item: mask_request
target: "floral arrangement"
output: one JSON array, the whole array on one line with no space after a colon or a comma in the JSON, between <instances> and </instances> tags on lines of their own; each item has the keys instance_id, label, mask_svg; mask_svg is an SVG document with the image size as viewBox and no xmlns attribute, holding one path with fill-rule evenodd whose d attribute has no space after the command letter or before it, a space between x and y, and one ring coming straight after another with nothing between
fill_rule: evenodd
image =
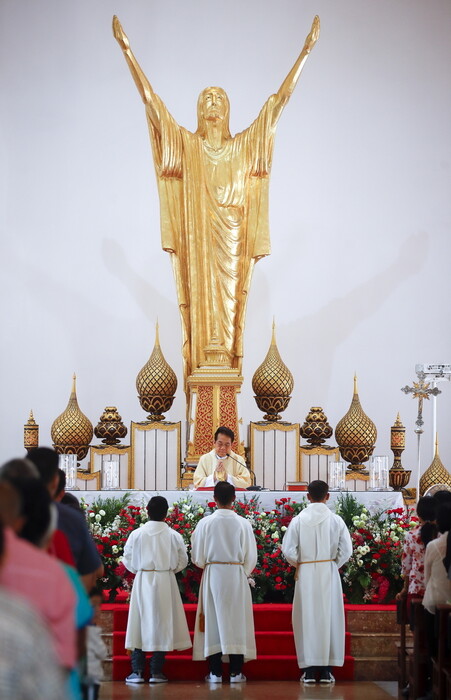
<instances>
[{"instance_id":1,"label":"floral arrangement","mask_svg":"<svg viewBox=\"0 0 451 700\"><path fill-rule=\"evenodd\" d=\"M344 592L348 603L379 603L391 601L402 586L400 578L402 544L405 531L415 524L402 509L371 515L353 496L346 494L337 501L335 510L345 521L350 531L354 547L353 555L341 572ZM294 570L282 556L281 541L291 519L308 505L304 499L300 504L285 497L275 502L275 510L265 511L260 510L258 495L246 500L236 501L233 509L251 522L256 539L258 552L258 561L250 582L254 602L292 602L294 587ZM123 499L97 499L89 508L82 502L90 529L104 562L105 572L102 585L112 602L120 589L130 590L134 576L126 570L122 562L123 549L129 533L147 521L147 513L144 502L141 506L130 505L127 494ZM171 505L165 522L182 535L189 554L191 535L200 519L213 512L216 507L214 502L196 503L188 496ZM183 602L196 603L202 571L190 563L177 577Z\"/></svg>"},{"instance_id":2,"label":"floral arrangement","mask_svg":"<svg viewBox=\"0 0 451 700\"><path fill-rule=\"evenodd\" d=\"M350 531L353 544L353 555L343 568L342 577L343 590L348 603L385 603L394 600L396 593L402 589L401 572L401 555L405 532L417 524L417 520L402 508L385 511L372 515L350 495L346 494L337 503L336 511L345 521Z\"/></svg>"}]
</instances>

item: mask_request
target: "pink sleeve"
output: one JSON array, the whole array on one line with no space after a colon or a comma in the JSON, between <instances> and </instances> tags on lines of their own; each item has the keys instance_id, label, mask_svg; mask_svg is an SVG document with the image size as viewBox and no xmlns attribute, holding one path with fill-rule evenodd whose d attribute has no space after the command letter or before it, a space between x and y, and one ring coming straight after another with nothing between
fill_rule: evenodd
<instances>
[{"instance_id":1,"label":"pink sleeve","mask_svg":"<svg viewBox=\"0 0 451 700\"><path fill-rule=\"evenodd\" d=\"M75 612L76 600L75 592L68 577L60 565L58 565L59 571L56 571L55 575L53 591L49 593L53 602L51 615L48 620L51 634L54 641L55 650L60 663L64 668L74 668L77 661Z\"/></svg>"}]
</instances>

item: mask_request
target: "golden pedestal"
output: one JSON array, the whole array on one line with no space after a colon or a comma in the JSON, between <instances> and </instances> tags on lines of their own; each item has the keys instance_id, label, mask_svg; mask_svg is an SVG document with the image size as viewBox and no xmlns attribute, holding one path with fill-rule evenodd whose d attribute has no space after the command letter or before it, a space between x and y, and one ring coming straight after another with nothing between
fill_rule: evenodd
<instances>
[{"instance_id":1,"label":"golden pedestal","mask_svg":"<svg viewBox=\"0 0 451 700\"><path fill-rule=\"evenodd\" d=\"M181 422L164 422L160 421L148 422L132 422L130 431L131 439L131 461L129 473L129 488L155 491L179 489L181 483Z\"/></svg>"},{"instance_id":2,"label":"golden pedestal","mask_svg":"<svg viewBox=\"0 0 451 700\"><path fill-rule=\"evenodd\" d=\"M278 422L251 422L249 428L251 463L251 472L254 476L257 485L274 490L286 490L288 483L301 481L300 459L299 451L300 427L299 423Z\"/></svg>"},{"instance_id":3,"label":"golden pedestal","mask_svg":"<svg viewBox=\"0 0 451 700\"><path fill-rule=\"evenodd\" d=\"M301 467L300 476L300 480L309 483L314 480L322 480L328 483L329 461L336 461L339 457L339 448L326 445L317 446L303 445L299 447Z\"/></svg>"},{"instance_id":4,"label":"golden pedestal","mask_svg":"<svg viewBox=\"0 0 451 700\"><path fill-rule=\"evenodd\" d=\"M188 440L186 460L189 464L197 464L201 455L210 452L213 447L214 433L219 426L229 427L234 433L235 439L231 450L244 457L244 443L240 441L239 425L241 421L238 417L237 396L241 390L243 379L238 370L222 366L205 366L197 369L187 380L188 405Z\"/></svg>"}]
</instances>

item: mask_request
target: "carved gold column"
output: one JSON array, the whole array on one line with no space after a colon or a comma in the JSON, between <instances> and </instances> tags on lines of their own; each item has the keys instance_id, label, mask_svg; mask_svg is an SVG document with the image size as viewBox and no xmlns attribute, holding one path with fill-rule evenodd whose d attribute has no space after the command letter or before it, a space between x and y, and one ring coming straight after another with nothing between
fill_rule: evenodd
<instances>
[{"instance_id":1,"label":"carved gold column","mask_svg":"<svg viewBox=\"0 0 451 700\"><path fill-rule=\"evenodd\" d=\"M187 379L188 413L188 436L187 459L188 464L196 464L201 455L211 451L213 444L213 437L216 430L219 426L225 426L234 431L235 440L232 446L232 451L244 456L244 443L240 440L239 429L240 420L238 414L237 397L241 390L243 378L238 369L231 368L228 356L215 336L205 350L206 361L204 365L196 369Z\"/></svg>"}]
</instances>

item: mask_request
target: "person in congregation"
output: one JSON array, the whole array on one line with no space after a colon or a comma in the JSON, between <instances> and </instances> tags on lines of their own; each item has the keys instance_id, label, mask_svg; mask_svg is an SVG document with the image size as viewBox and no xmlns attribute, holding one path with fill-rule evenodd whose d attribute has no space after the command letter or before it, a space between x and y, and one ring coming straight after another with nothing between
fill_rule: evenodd
<instances>
[{"instance_id":1,"label":"person in congregation","mask_svg":"<svg viewBox=\"0 0 451 700\"><path fill-rule=\"evenodd\" d=\"M65 700L67 696L64 687L64 674L58 661L51 638L44 622L33 608L30 602L18 596L0 584L0 699L5 700L35 700L42 697L48 700ZM0 518L0 573L5 559L5 528Z\"/></svg>"},{"instance_id":2,"label":"person in congregation","mask_svg":"<svg viewBox=\"0 0 451 700\"><path fill-rule=\"evenodd\" d=\"M6 481L0 481L0 518L4 525L4 548L5 556L0 572L0 586L27 601L32 608L40 615L51 637L54 651L61 669L68 673L76 665L76 643L75 616L76 594L61 564L51 556L34 545L18 536L24 525L24 517L21 512L20 496L16 489ZM42 494L43 498L48 495L44 490Z\"/></svg>"},{"instance_id":3,"label":"person in congregation","mask_svg":"<svg viewBox=\"0 0 451 700\"><path fill-rule=\"evenodd\" d=\"M446 555L448 534L451 530L451 501L444 499L437 508L436 521L440 535L427 544L424 565L424 573L425 591L422 603L426 610L425 617L427 640L429 651L429 675L428 682L429 688L427 694L418 700L432 700L432 664L431 657L437 654L437 643L435 619L436 607L441 604L451 603L451 582L448 577L444 562Z\"/></svg>"},{"instance_id":4,"label":"person in congregation","mask_svg":"<svg viewBox=\"0 0 451 700\"><path fill-rule=\"evenodd\" d=\"M145 525L131 532L124 547L123 564L135 577L131 595L125 642L125 648L132 651L132 672L126 679L126 683L137 684L144 683L145 651L152 652L149 683L165 683L169 679L162 673L167 651L188 649L192 646L185 614L175 574L187 566L188 558L185 545L181 535L164 522L168 509L167 499L161 496L154 496L148 501L147 508L149 520Z\"/></svg>"},{"instance_id":5,"label":"person in congregation","mask_svg":"<svg viewBox=\"0 0 451 700\"><path fill-rule=\"evenodd\" d=\"M316 479L308 485L308 506L291 520L282 542L282 552L289 563L297 569L292 614L292 622L299 667L305 670L300 680L307 684L316 682L318 675L320 683L329 684L335 681L331 671L331 666L344 666L345 626L343 595L339 569L352 555L352 542L347 526L341 517L331 512L326 504L329 497L328 484Z\"/></svg>"},{"instance_id":6,"label":"person in congregation","mask_svg":"<svg viewBox=\"0 0 451 700\"><path fill-rule=\"evenodd\" d=\"M76 568L85 586L86 590L90 591L95 584L97 579L102 576L104 570L102 561L95 544L88 529L84 514L60 502L55 502L58 516L57 527L67 538ZM44 447L38 447L29 451L27 457L36 467L42 481L48 490L53 500L60 480L59 471L59 455L52 449Z\"/></svg>"},{"instance_id":7,"label":"person in congregation","mask_svg":"<svg viewBox=\"0 0 451 700\"><path fill-rule=\"evenodd\" d=\"M435 521L437 506L435 499L428 496L419 497L416 507L416 514L419 521L419 525L405 534L402 555L402 567L401 572L404 582L403 587L396 597L398 601L407 596L408 615L410 618L410 603L413 598L424 597L424 563L426 547L429 542L437 537L437 528Z\"/></svg>"},{"instance_id":8,"label":"person in congregation","mask_svg":"<svg viewBox=\"0 0 451 700\"><path fill-rule=\"evenodd\" d=\"M247 680L242 671L244 662L256 658L256 649L252 602L248 578L257 564L257 547L250 522L233 511L235 487L227 482L218 482L214 489L214 498L217 509L212 515L203 518L197 525L191 537L191 558L194 564L203 569L196 618L193 651L193 660L208 659L209 672L205 680L212 683L222 683L222 655L228 655L230 662L230 683L240 683Z\"/></svg>"},{"instance_id":9,"label":"person in congregation","mask_svg":"<svg viewBox=\"0 0 451 700\"><path fill-rule=\"evenodd\" d=\"M40 479L32 478L11 478L9 483L19 496L22 503L20 523L22 523L19 532L20 540L24 540L42 551L48 551L48 544L51 539L56 526L57 518L56 506L52 501L47 489ZM81 700L79 665L84 655L86 626L92 618L92 608L86 591L79 575L74 567L65 563L60 560L59 563L62 567L75 593L75 604L72 616L71 623L76 631L76 661L67 676L67 692L71 700Z\"/></svg>"},{"instance_id":10,"label":"person in congregation","mask_svg":"<svg viewBox=\"0 0 451 700\"><path fill-rule=\"evenodd\" d=\"M196 488L203 487L212 487L217 483L221 481L225 481L230 483L237 488L246 488L251 485L251 475L242 457L231 450L234 439L234 434L232 430L226 427L222 426L216 430L214 437L214 447L212 451L201 456L193 476L193 483Z\"/></svg>"}]
</instances>

